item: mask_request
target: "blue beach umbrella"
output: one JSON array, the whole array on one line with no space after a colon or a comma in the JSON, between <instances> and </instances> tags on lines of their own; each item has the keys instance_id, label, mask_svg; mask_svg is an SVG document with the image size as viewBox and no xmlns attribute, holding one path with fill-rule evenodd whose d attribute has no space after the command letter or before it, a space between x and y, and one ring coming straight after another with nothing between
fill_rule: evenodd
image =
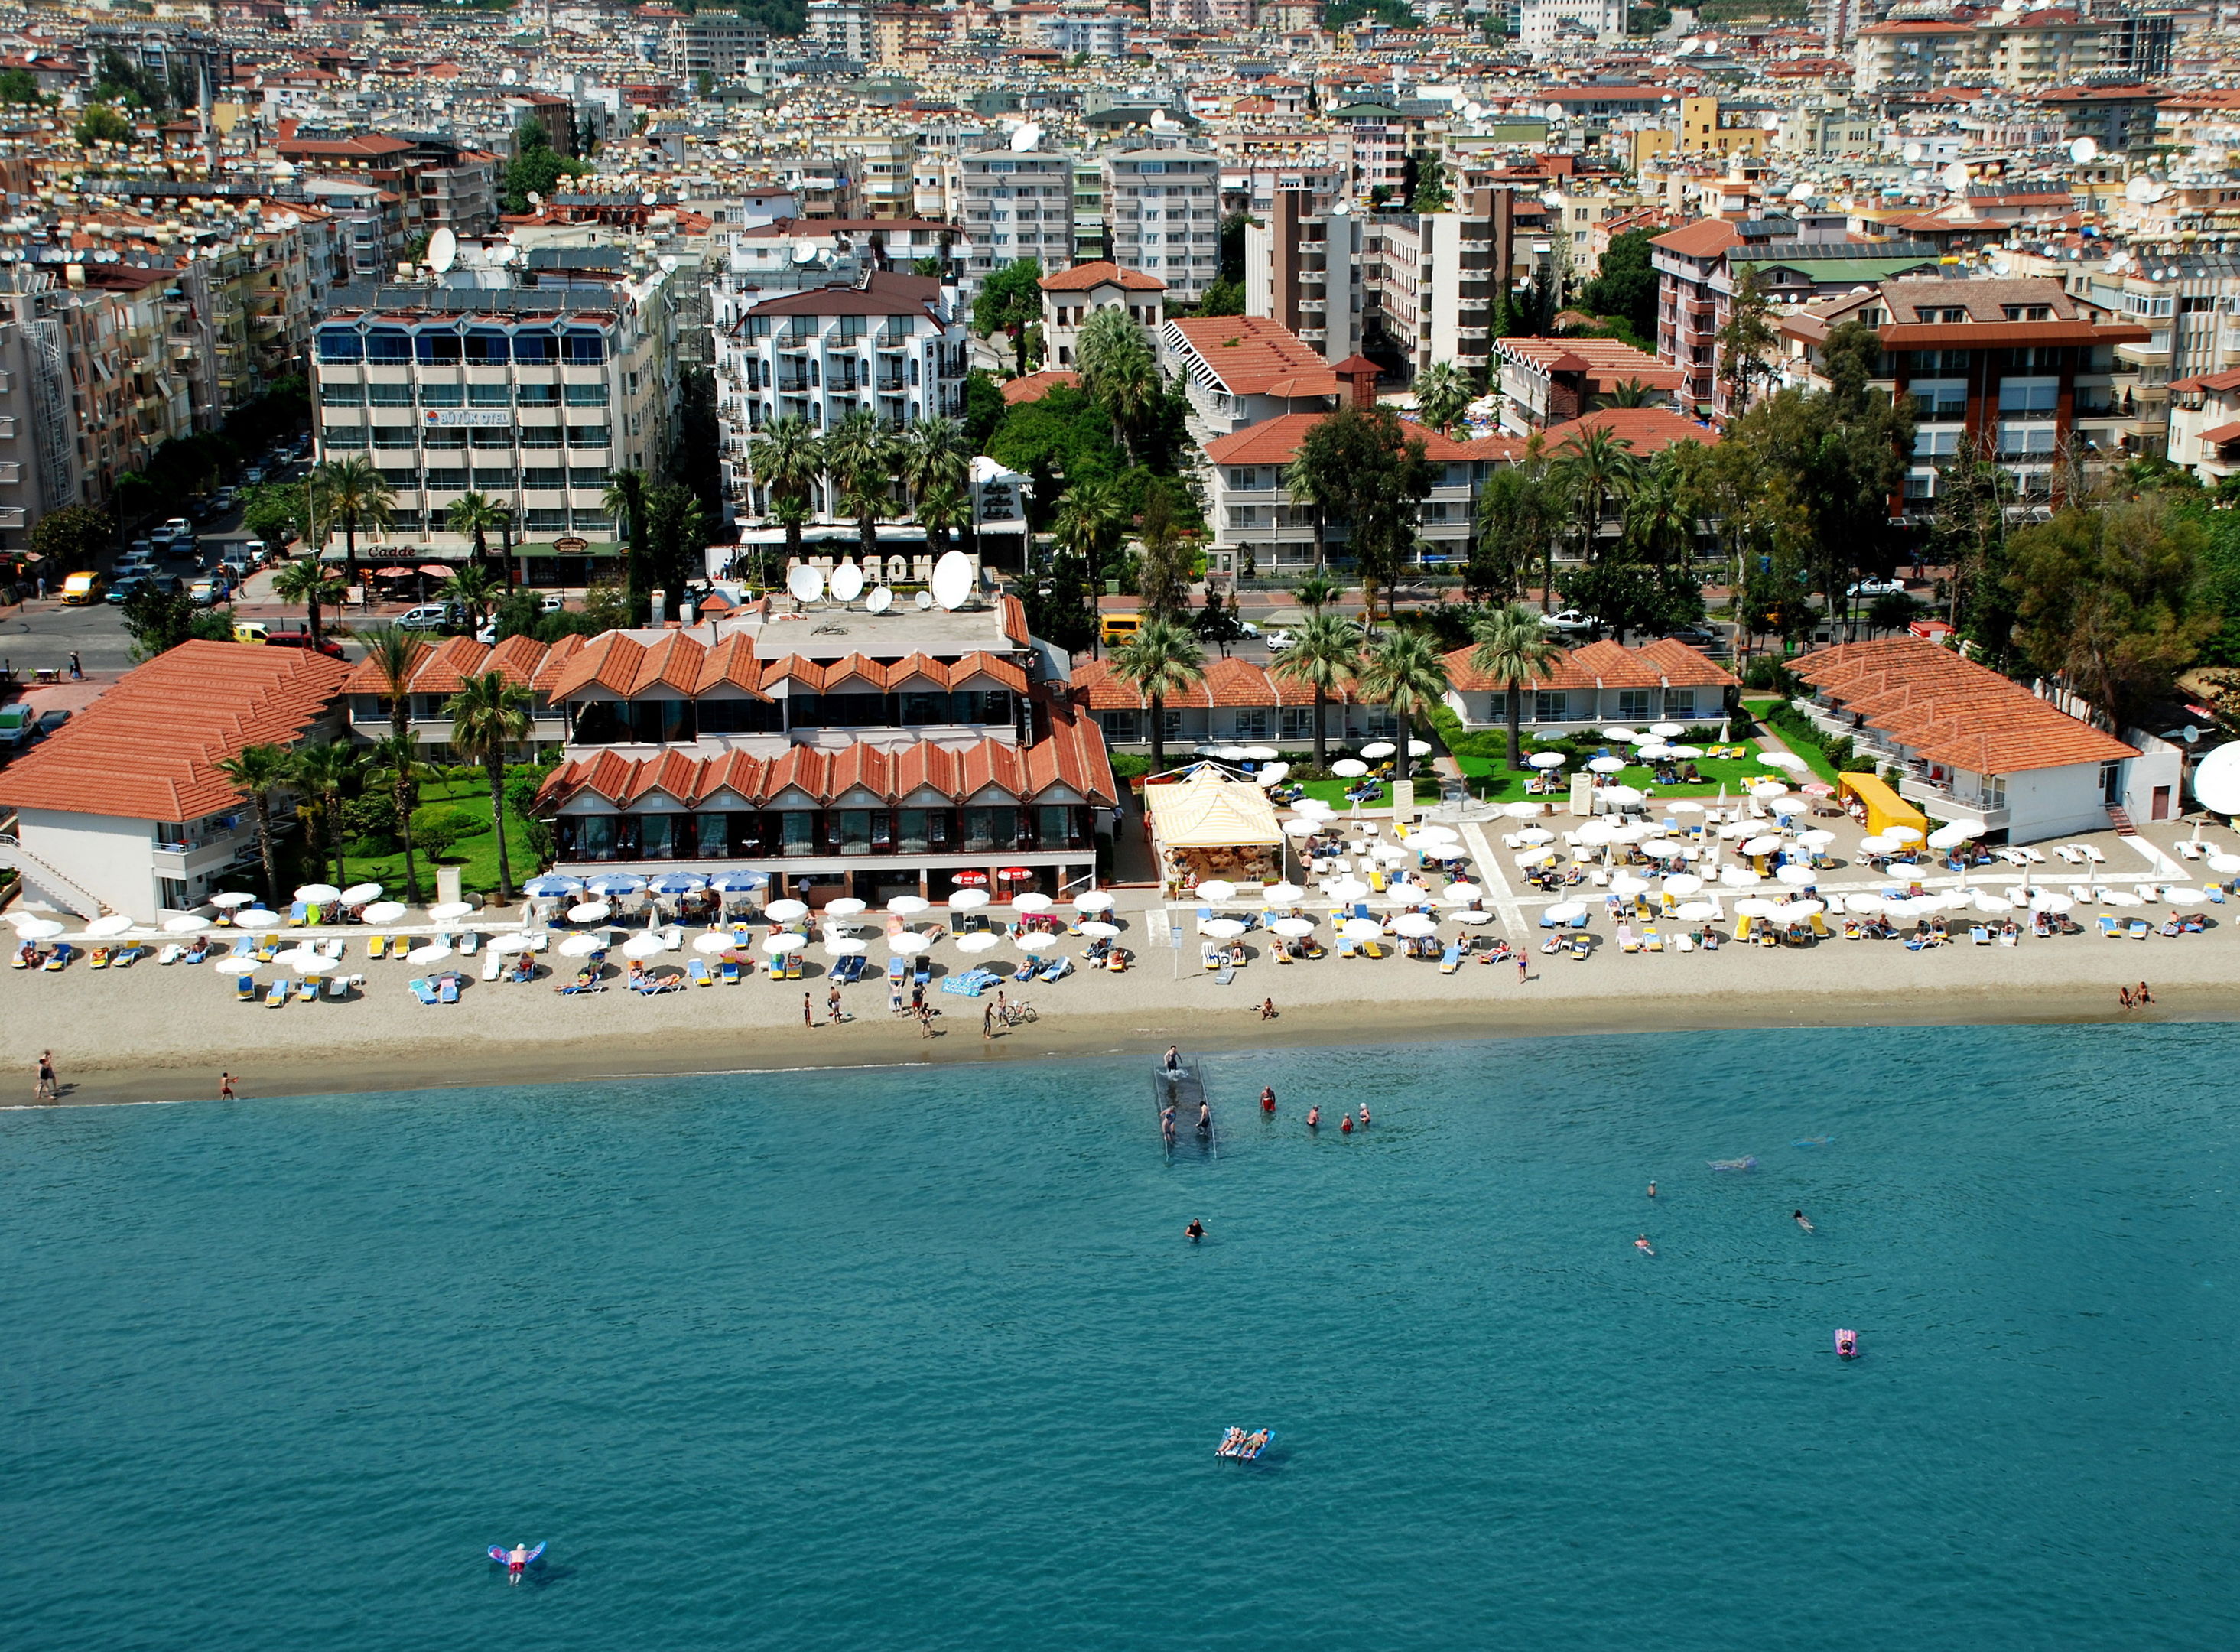
<instances>
[{"instance_id":1,"label":"blue beach umbrella","mask_svg":"<svg viewBox=\"0 0 2240 1652\"><path fill-rule=\"evenodd\" d=\"M524 893L533 898L559 898L573 896L583 890L583 886L580 880L548 873L531 879L523 886Z\"/></svg>"},{"instance_id":2,"label":"blue beach umbrella","mask_svg":"<svg viewBox=\"0 0 2240 1652\"><path fill-rule=\"evenodd\" d=\"M706 879L699 874L673 872L655 876L647 886L655 894L674 896L695 893L706 887Z\"/></svg>"},{"instance_id":3,"label":"blue beach umbrella","mask_svg":"<svg viewBox=\"0 0 2240 1652\"><path fill-rule=\"evenodd\" d=\"M738 869L718 873L710 880L710 887L722 893L730 894L755 893L769 886L770 876L757 871Z\"/></svg>"},{"instance_id":4,"label":"blue beach umbrella","mask_svg":"<svg viewBox=\"0 0 2240 1652\"><path fill-rule=\"evenodd\" d=\"M633 875L617 873L598 875L588 880L585 886L588 892L603 897L632 895L641 892L646 886L643 879Z\"/></svg>"}]
</instances>

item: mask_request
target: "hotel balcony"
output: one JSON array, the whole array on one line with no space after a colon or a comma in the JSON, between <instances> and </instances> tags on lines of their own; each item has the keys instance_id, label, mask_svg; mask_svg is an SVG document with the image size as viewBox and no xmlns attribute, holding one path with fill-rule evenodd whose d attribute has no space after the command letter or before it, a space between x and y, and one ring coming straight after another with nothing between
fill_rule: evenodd
<instances>
[{"instance_id":1,"label":"hotel balcony","mask_svg":"<svg viewBox=\"0 0 2240 1652\"><path fill-rule=\"evenodd\" d=\"M2003 806L1993 807L1979 800L1980 795L1964 795L1935 784L1922 776L1908 775L1901 778L1897 789L1902 797L1923 805L1924 812L1938 819L1957 818L1980 821L1986 832L2004 829L2010 823L2010 811Z\"/></svg>"}]
</instances>

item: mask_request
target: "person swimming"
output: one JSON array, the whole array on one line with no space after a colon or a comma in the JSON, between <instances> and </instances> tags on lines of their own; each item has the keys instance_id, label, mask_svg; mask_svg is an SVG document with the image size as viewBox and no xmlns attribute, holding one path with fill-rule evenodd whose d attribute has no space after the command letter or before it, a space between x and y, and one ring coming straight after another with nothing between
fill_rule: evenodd
<instances>
[{"instance_id":1,"label":"person swimming","mask_svg":"<svg viewBox=\"0 0 2240 1652\"><path fill-rule=\"evenodd\" d=\"M1318 1129L1320 1122L1319 1104L1311 1106L1306 1118L1306 1124L1310 1130Z\"/></svg>"},{"instance_id":2,"label":"person swimming","mask_svg":"<svg viewBox=\"0 0 2240 1652\"><path fill-rule=\"evenodd\" d=\"M1645 1235L1637 1236L1635 1244L1637 1249L1651 1257L1655 1257L1657 1254Z\"/></svg>"},{"instance_id":3,"label":"person swimming","mask_svg":"<svg viewBox=\"0 0 2240 1652\"><path fill-rule=\"evenodd\" d=\"M1652 1198L1657 1197L1657 1184L1653 1180L1648 1184L1647 1192L1647 1196Z\"/></svg>"},{"instance_id":4,"label":"person swimming","mask_svg":"<svg viewBox=\"0 0 2240 1652\"><path fill-rule=\"evenodd\" d=\"M1340 1128L1341 1133L1350 1134L1355 1129L1353 1116L1350 1114L1342 1113Z\"/></svg>"},{"instance_id":5,"label":"person swimming","mask_svg":"<svg viewBox=\"0 0 2240 1652\"><path fill-rule=\"evenodd\" d=\"M1209 1135L1210 1131L1210 1103L1202 1099L1199 1114L1196 1127L1197 1133L1202 1136Z\"/></svg>"},{"instance_id":6,"label":"person swimming","mask_svg":"<svg viewBox=\"0 0 2240 1652\"><path fill-rule=\"evenodd\" d=\"M1201 1222L1194 1218L1185 1229L1186 1236L1194 1242L1200 1241L1203 1238L1205 1231Z\"/></svg>"},{"instance_id":7,"label":"person swimming","mask_svg":"<svg viewBox=\"0 0 2240 1652\"><path fill-rule=\"evenodd\" d=\"M1175 1109L1170 1102L1162 1109L1160 1116L1163 1136L1167 1145L1171 1148L1176 1139Z\"/></svg>"},{"instance_id":8,"label":"person swimming","mask_svg":"<svg viewBox=\"0 0 2240 1652\"><path fill-rule=\"evenodd\" d=\"M1816 1231L1814 1225L1804 1215L1800 1209L1792 1212L1792 1218L1802 1230L1809 1233Z\"/></svg>"},{"instance_id":9,"label":"person swimming","mask_svg":"<svg viewBox=\"0 0 2240 1652\"><path fill-rule=\"evenodd\" d=\"M1178 1073L1183 1069L1177 1045L1170 1045L1163 1058L1163 1070L1170 1075Z\"/></svg>"},{"instance_id":10,"label":"person swimming","mask_svg":"<svg viewBox=\"0 0 2240 1652\"><path fill-rule=\"evenodd\" d=\"M1261 1109L1266 1114L1271 1115L1276 1111L1277 1102L1276 1094L1271 1087L1263 1087L1260 1098Z\"/></svg>"},{"instance_id":11,"label":"person swimming","mask_svg":"<svg viewBox=\"0 0 2240 1652\"><path fill-rule=\"evenodd\" d=\"M1370 1122L1370 1113L1364 1102L1359 1108L1359 1122L1365 1129Z\"/></svg>"}]
</instances>

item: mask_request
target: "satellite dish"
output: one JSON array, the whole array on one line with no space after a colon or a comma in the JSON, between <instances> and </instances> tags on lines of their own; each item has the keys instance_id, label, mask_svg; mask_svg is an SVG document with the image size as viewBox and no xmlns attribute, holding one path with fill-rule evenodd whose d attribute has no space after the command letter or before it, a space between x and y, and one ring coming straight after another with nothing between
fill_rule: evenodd
<instances>
[{"instance_id":1,"label":"satellite dish","mask_svg":"<svg viewBox=\"0 0 2240 1652\"><path fill-rule=\"evenodd\" d=\"M1963 163L1955 161L1945 167L1940 174L1940 180L1947 190L1955 193L1964 192L1970 178L1969 170Z\"/></svg>"},{"instance_id":2,"label":"satellite dish","mask_svg":"<svg viewBox=\"0 0 2240 1652\"><path fill-rule=\"evenodd\" d=\"M2089 135L2074 139L2069 146L2069 152L2073 162L2079 164L2089 163L2097 157L2099 150L2097 142Z\"/></svg>"},{"instance_id":3,"label":"satellite dish","mask_svg":"<svg viewBox=\"0 0 2240 1652\"><path fill-rule=\"evenodd\" d=\"M863 592L865 579L861 568L853 563L843 563L833 570L829 582L830 593L833 599L844 604L852 601Z\"/></svg>"},{"instance_id":4,"label":"satellite dish","mask_svg":"<svg viewBox=\"0 0 2240 1652\"><path fill-rule=\"evenodd\" d=\"M454 266L457 257L458 247L455 232L447 226L434 231L430 239L426 256L428 266L437 275L448 273Z\"/></svg>"},{"instance_id":5,"label":"satellite dish","mask_svg":"<svg viewBox=\"0 0 2240 1652\"><path fill-rule=\"evenodd\" d=\"M1038 147L1043 136L1041 127L1033 122L1021 125L1010 137L1009 149L1015 153L1031 152Z\"/></svg>"},{"instance_id":6,"label":"satellite dish","mask_svg":"<svg viewBox=\"0 0 2240 1652\"><path fill-rule=\"evenodd\" d=\"M512 243L507 242L487 250L486 255L489 262L499 267L509 265L513 262L516 253L516 248Z\"/></svg>"},{"instance_id":7,"label":"satellite dish","mask_svg":"<svg viewBox=\"0 0 2240 1652\"><path fill-rule=\"evenodd\" d=\"M931 596L943 610L953 611L963 606L971 595L974 578L970 560L962 552L953 550L944 554L936 564L931 579Z\"/></svg>"},{"instance_id":8,"label":"satellite dish","mask_svg":"<svg viewBox=\"0 0 2240 1652\"><path fill-rule=\"evenodd\" d=\"M894 594L890 588L882 584L871 592L865 605L868 611L875 615L886 613L892 605Z\"/></svg>"},{"instance_id":9,"label":"satellite dish","mask_svg":"<svg viewBox=\"0 0 2240 1652\"><path fill-rule=\"evenodd\" d=\"M2130 178L2126 184L2124 191L2126 199L2135 203L2145 203L2151 197L2154 187L2150 180L2142 175Z\"/></svg>"},{"instance_id":10,"label":"satellite dish","mask_svg":"<svg viewBox=\"0 0 2240 1652\"><path fill-rule=\"evenodd\" d=\"M1922 144L1917 142L1910 142L1903 146L1902 156L1904 162L1910 165L1918 163L1923 157L1924 151Z\"/></svg>"},{"instance_id":11,"label":"satellite dish","mask_svg":"<svg viewBox=\"0 0 2240 1652\"><path fill-rule=\"evenodd\" d=\"M658 205L658 196L651 191L646 191L640 196L640 204L649 208Z\"/></svg>"},{"instance_id":12,"label":"satellite dish","mask_svg":"<svg viewBox=\"0 0 2240 1652\"><path fill-rule=\"evenodd\" d=\"M1336 202L1329 210L1330 216L1342 216L1347 215L1350 210L1350 203L1344 201Z\"/></svg>"},{"instance_id":13,"label":"satellite dish","mask_svg":"<svg viewBox=\"0 0 2240 1652\"><path fill-rule=\"evenodd\" d=\"M815 601L823 594L824 588L824 576L822 570L811 564L797 564L788 572L787 590L798 601L804 603Z\"/></svg>"},{"instance_id":14,"label":"satellite dish","mask_svg":"<svg viewBox=\"0 0 2240 1652\"><path fill-rule=\"evenodd\" d=\"M917 594L916 602L917 608L922 611L930 610L934 605L934 598L930 591L921 590Z\"/></svg>"},{"instance_id":15,"label":"satellite dish","mask_svg":"<svg viewBox=\"0 0 2240 1652\"><path fill-rule=\"evenodd\" d=\"M2204 808L2229 816L2240 814L2240 743L2230 743L2215 749L2193 769L2192 786L2196 799Z\"/></svg>"}]
</instances>

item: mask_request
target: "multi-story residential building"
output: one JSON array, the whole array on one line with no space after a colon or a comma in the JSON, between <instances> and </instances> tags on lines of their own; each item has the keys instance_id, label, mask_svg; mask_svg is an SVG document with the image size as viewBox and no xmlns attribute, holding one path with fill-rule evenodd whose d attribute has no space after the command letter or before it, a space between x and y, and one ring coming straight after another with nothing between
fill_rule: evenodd
<instances>
[{"instance_id":1,"label":"multi-story residential building","mask_svg":"<svg viewBox=\"0 0 2240 1652\"><path fill-rule=\"evenodd\" d=\"M1423 215L1389 211L1372 215L1366 232L1363 353L1395 358L1409 380L1436 362L1451 362L1481 384L1488 381L1495 307L1505 287L1518 240L1515 192L1507 188L1477 188L1463 191L1454 211Z\"/></svg>"},{"instance_id":2,"label":"multi-story residential building","mask_svg":"<svg viewBox=\"0 0 2240 1652\"><path fill-rule=\"evenodd\" d=\"M1350 192L1355 198L1366 200L1378 189L1386 192L1380 199L1398 196L1403 187L1409 144L1408 127L1399 111L1379 103L1362 102L1336 109L1329 117L1339 129L1343 155L1349 172Z\"/></svg>"},{"instance_id":3,"label":"multi-story residential building","mask_svg":"<svg viewBox=\"0 0 2240 1652\"><path fill-rule=\"evenodd\" d=\"M1071 57L1083 56L1092 59L1118 59L1127 56L1131 31L1140 19L1137 15L1123 7L1094 11L1057 10L1039 18L1043 45Z\"/></svg>"},{"instance_id":4,"label":"multi-story residential building","mask_svg":"<svg viewBox=\"0 0 2240 1652\"><path fill-rule=\"evenodd\" d=\"M1218 159L1210 152L1177 149L1117 150L1103 158L1105 213L1110 255L1115 262L1161 277L1175 302L1195 304L1219 276L1220 168Z\"/></svg>"},{"instance_id":5,"label":"multi-story residential building","mask_svg":"<svg viewBox=\"0 0 2240 1652\"><path fill-rule=\"evenodd\" d=\"M1201 444L1288 414L1330 410L1334 398L1345 394L1357 405L1373 404L1377 364L1357 356L1334 366L1276 321L1253 316L1174 318L1160 328L1160 358L1166 376L1182 383L1190 403L1190 428Z\"/></svg>"},{"instance_id":6,"label":"multi-story residential building","mask_svg":"<svg viewBox=\"0 0 2240 1652\"><path fill-rule=\"evenodd\" d=\"M1038 259L1045 272L1065 267L1073 261L1074 159L1063 152L1007 151L970 153L960 157L957 187L963 230L973 243L970 256L964 260L964 286L968 301L991 271L1020 259Z\"/></svg>"},{"instance_id":7,"label":"multi-story residential building","mask_svg":"<svg viewBox=\"0 0 2240 1652\"><path fill-rule=\"evenodd\" d=\"M727 11L711 10L696 12L678 21L675 28L675 56L672 70L689 86L697 86L704 75L714 85L737 79L769 53L770 37L767 24Z\"/></svg>"},{"instance_id":8,"label":"multi-story residential building","mask_svg":"<svg viewBox=\"0 0 2240 1652\"><path fill-rule=\"evenodd\" d=\"M1279 673L1240 658L1207 659L1203 679L1163 698L1162 739L1169 751L1202 743L1238 741L1307 746L1314 737L1316 696L1313 690ZM1087 718L1098 723L1107 747L1139 754L1150 751L1153 712L1149 701L1134 685L1113 671L1108 660L1097 659L1075 668L1072 683L1074 699ZM1397 735L1397 723L1388 705L1363 698L1350 682L1323 696L1323 725L1327 739L1342 743L1361 743Z\"/></svg>"},{"instance_id":9,"label":"multi-story residential building","mask_svg":"<svg viewBox=\"0 0 2240 1652\"><path fill-rule=\"evenodd\" d=\"M235 77L234 48L220 36L170 23L139 23L117 24L98 23L85 27L82 38L82 64L89 85L102 79L108 53L116 52L131 64L151 74L186 106L202 106L232 88Z\"/></svg>"},{"instance_id":10,"label":"multi-story residential building","mask_svg":"<svg viewBox=\"0 0 2240 1652\"><path fill-rule=\"evenodd\" d=\"M1566 43L1609 43L1623 41L1625 32L1625 0L1521 0L1518 9L1519 40L1530 50L1545 50Z\"/></svg>"},{"instance_id":11,"label":"multi-story residential building","mask_svg":"<svg viewBox=\"0 0 2240 1652\"><path fill-rule=\"evenodd\" d=\"M954 272L970 261L971 243L953 224L919 219L815 219L783 218L731 233L723 256L723 268L711 284L712 324L720 330L730 328L747 306L777 294L855 282L870 270L912 270L921 260L934 259L947 274L943 284L954 284Z\"/></svg>"},{"instance_id":12,"label":"multi-story residential building","mask_svg":"<svg viewBox=\"0 0 2240 1652\"><path fill-rule=\"evenodd\" d=\"M1118 309L1129 314L1141 327L1147 343L1156 346L1157 332L1163 318L1164 283L1146 273L1100 260L1075 266L1042 278L1044 349L1049 363L1062 370L1076 366L1076 346L1081 329L1089 316L1102 310Z\"/></svg>"},{"instance_id":13,"label":"multi-story residential building","mask_svg":"<svg viewBox=\"0 0 2240 1652\"><path fill-rule=\"evenodd\" d=\"M64 328L53 314L52 276L35 266L17 263L0 270L0 550L23 551L26 533L46 512L87 501L82 487L83 459L76 437L70 368Z\"/></svg>"},{"instance_id":14,"label":"multi-story residential building","mask_svg":"<svg viewBox=\"0 0 2240 1652\"><path fill-rule=\"evenodd\" d=\"M1074 227L1075 256L1083 261L1106 260L1110 250L1106 234L1103 170L1101 165L1091 159L1076 163L1074 169Z\"/></svg>"},{"instance_id":15,"label":"multi-story residential building","mask_svg":"<svg viewBox=\"0 0 2240 1652\"><path fill-rule=\"evenodd\" d=\"M616 470L658 471L671 443L677 390L668 271L651 271L593 285L490 289L421 285L349 288L337 293L317 330L313 383L318 458L368 457L396 491L390 523L379 536L360 535L358 558L373 565L467 561L473 540L449 530L448 510L465 492L478 492L511 511L507 555L523 583L580 585L615 570L623 551L603 498ZM339 536L327 543L324 557L339 562L346 550Z\"/></svg>"},{"instance_id":16,"label":"multi-story residential building","mask_svg":"<svg viewBox=\"0 0 2240 1652\"><path fill-rule=\"evenodd\" d=\"M1684 383L1684 374L1654 356L1614 339L1509 337L1497 342L1503 430L1521 437L1576 419L1610 403L1610 397L1628 385L1652 394L1639 405L1664 405Z\"/></svg>"},{"instance_id":17,"label":"multi-story residential building","mask_svg":"<svg viewBox=\"0 0 2240 1652\"><path fill-rule=\"evenodd\" d=\"M2240 368L2176 380L2170 383L2166 457L2213 484L2240 472Z\"/></svg>"},{"instance_id":18,"label":"multi-story residential building","mask_svg":"<svg viewBox=\"0 0 2240 1652\"><path fill-rule=\"evenodd\" d=\"M1973 451L2010 472L2024 510L2057 500L2072 466L2087 482L2126 446L2125 406L2134 393L2137 371L2118 356L2123 345L2146 342L2148 328L2126 322L2048 279L1890 280L1866 291L1826 299L1780 319L1779 327L1796 382L1825 385L1820 351L1832 329L1853 320L1876 330L1887 371L1874 383L1893 396L1911 397L1917 431L1902 503L1908 511L1925 511L1937 494L1938 468Z\"/></svg>"},{"instance_id":19,"label":"multi-story residential building","mask_svg":"<svg viewBox=\"0 0 2240 1652\"><path fill-rule=\"evenodd\" d=\"M1922 19L1894 19L1858 29L1853 41L1854 87L1862 96L1884 89L1915 90L1942 86L1957 79L1986 77L1990 72L1991 37L1972 22Z\"/></svg>"},{"instance_id":20,"label":"multi-story residential building","mask_svg":"<svg viewBox=\"0 0 2240 1652\"><path fill-rule=\"evenodd\" d=\"M2074 10L2042 10L1999 12L1978 25L1990 37L1990 69L1997 83L2011 90L2037 86L2066 86L2095 75L2102 67L2102 24Z\"/></svg>"},{"instance_id":21,"label":"multi-story residential building","mask_svg":"<svg viewBox=\"0 0 2240 1652\"><path fill-rule=\"evenodd\" d=\"M1248 221L1245 230L1246 314L1274 319L1327 361L1343 360L1361 352L1367 289L1364 264L1366 227L1363 216L1337 203L1318 209L1307 190L1283 190L1273 197L1273 209L1259 222Z\"/></svg>"},{"instance_id":22,"label":"multi-story residential building","mask_svg":"<svg viewBox=\"0 0 2240 1652\"><path fill-rule=\"evenodd\" d=\"M865 216L875 218L906 218L913 216L917 152L914 143L905 135L892 133L836 135L825 141L830 153L849 162Z\"/></svg>"},{"instance_id":23,"label":"multi-story residential building","mask_svg":"<svg viewBox=\"0 0 2240 1652\"><path fill-rule=\"evenodd\" d=\"M2175 12L2125 9L2096 19L2101 24L2100 69L2103 73L2136 83L2159 81L2170 76L2177 20Z\"/></svg>"},{"instance_id":24,"label":"multi-story residential building","mask_svg":"<svg viewBox=\"0 0 2240 1652\"><path fill-rule=\"evenodd\" d=\"M447 227L460 235L477 235L496 229L497 156L433 136L357 132L339 134L300 130L272 145L274 153L303 176L305 194L317 184L339 183L367 186L397 197L397 234L406 238Z\"/></svg>"},{"instance_id":25,"label":"multi-story residential building","mask_svg":"<svg viewBox=\"0 0 2240 1652\"><path fill-rule=\"evenodd\" d=\"M803 40L823 56L862 64L874 61L877 48L873 23L873 7L863 0L808 0Z\"/></svg>"},{"instance_id":26,"label":"multi-story residential building","mask_svg":"<svg viewBox=\"0 0 2240 1652\"><path fill-rule=\"evenodd\" d=\"M1800 156L1827 157L1864 155L1882 148L1881 123L1872 114L1845 105L1792 106L1782 112L1774 146L1783 153Z\"/></svg>"}]
</instances>

